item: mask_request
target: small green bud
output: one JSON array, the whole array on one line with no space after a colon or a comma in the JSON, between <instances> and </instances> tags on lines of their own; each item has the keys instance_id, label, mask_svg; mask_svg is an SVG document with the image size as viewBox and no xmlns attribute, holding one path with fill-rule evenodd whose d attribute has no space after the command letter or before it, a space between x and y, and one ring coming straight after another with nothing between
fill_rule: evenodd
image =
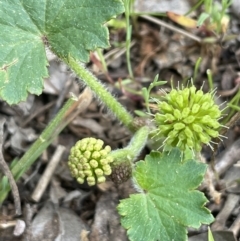
<instances>
[{"instance_id":1,"label":"small green bud","mask_svg":"<svg viewBox=\"0 0 240 241\"><path fill-rule=\"evenodd\" d=\"M183 108L183 97L181 94L177 99L177 103L180 108Z\"/></svg>"},{"instance_id":2,"label":"small green bud","mask_svg":"<svg viewBox=\"0 0 240 241\"><path fill-rule=\"evenodd\" d=\"M112 171L109 163L113 162L113 158L109 154L111 150L110 146L103 147L104 141L93 138L84 138L76 143L74 147L71 148L69 156L68 165L72 176L76 178L81 185L86 179L90 186L103 182L107 179L104 177L110 175Z\"/></svg>"},{"instance_id":3,"label":"small green bud","mask_svg":"<svg viewBox=\"0 0 240 241\"><path fill-rule=\"evenodd\" d=\"M178 123L174 124L173 128L174 126L174 130L179 131L177 130L181 130L185 128L185 124L183 123Z\"/></svg>"},{"instance_id":4,"label":"small green bud","mask_svg":"<svg viewBox=\"0 0 240 241\"><path fill-rule=\"evenodd\" d=\"M176 119L176 117L175 117L171 114L167 113L166 116L166 121L164 121L170 123Z\"/></svg>"},{"instance_id":5,"label":"small green bud","mask_svg":"<svg viewBox=\"0 0 240 241\"><path fill-rule=\"evenodd\" d=\"M107 179L103 176L97 178L98 183L104 183L106 180Z\"/></svg>"},{"instance_id":6,"label":"small green bud","mask_svg":"<svg viewBox=\"0 0 240 241\"><path fill-rule=\"evenodd\" d=\"M218 137L219 133L217 131L210 129L206 129L204 130L208 133L207 134L214 138Z\"/></svg>"},{"instance_id":7,"label":"small green bud","mask_svg":"<svg viewBox=\"0 0 240 241\"><path fill-rule=\"evenodd\" d=\"M84 178L85 175L83 171L78 171L77 176L83 178Z\"/></svg>"},{"instance_id":8,"label":"small green bud","mask_svg":"<svg viewBox=\"0 0 240 241\"><path fill-rule=\"evenodd\" d=\"M215 128L219 128L220 127L220 123L217 121L212 119L209 123L208 122L209 127Z\"/></svg>"},{"instance_id":9,"label":"small green bud","mask_svg":"<svg viewBox=\"0 0 240 241\"><path fill-rule=\"evenodd\" d=\"M173 113L176 119L180 120L182 117L181 112L177 109L175 109Z\"/></svg>"},{"instance_id":10,"label":"small green bud","mask_svg":"<svg viewBox=\"0 0 240 241\"><path fill-rule=\"evenodd\" d=\"M193 140L189 138L188 140L187 138L187 143L188 147L193 147L194 145Z\"/></svg>"},{"instance_id":11,"label":"small green bud","mask_svg":"<svg viewBox=\"0 0 240 241\"><path fill-rule=\"evenodd\" d=\"M185 88L184 90L183 88L182 94L184 102L184 105L186 105L186 102L187 104L189 98L190 90L189 88Z\"/></svg>"},{"instance_id":12,"label":"small green bud","mask_svg":"<svg viewBox=\"0 0 240 241\"><path fill-rule=\"evenodd\" d=\"M102 169L98 168L99 169L95 169L95 173L99 178L99 176L103 176L103 172L104 173Z\"/></svg>"},{"instance_id":13,"label":"small green bud","mask_svg":"<svg viewBox=\"0 0 240 241\"><path fill-rule=\"evenodd\" d=\"M111 167L109 165L105 165L104 167L103 165L104 174L106 175L110 175L112 171Z\"/></svg>"},{"instance_id":14,"label":"small green bud","mask_svg":"<svg viewBox=\"0 0 240 241\"><path fill-rule=\"evenodd\" d=\"M102 156L101 155L99 151L94 151L92 154L92 158L94 159L98 159Z\"/></svg>"},{"instance_id":15,"label":"small green bud","mask_svg":"<svg viewBox=\"0 0 240 241\"><path fill-rule=\"evenodd\" d=\"M106 170L104 171L104 175L108 175L107 176L111 174L112 172L112 170L110 168L109 170Z\"/></svg>"},{"instance_id":16,"label":"small green bud","mask_svg":"<svg viewBox=\"0 0 240 241\"><path fill-rule=\"evenodd\" d=\"M106 145L104 149L108 154L111 150L111 147L107 145L107 147Z\"/></svg>"},{"instance_id":17,"label":"small green bud","mask_svg":"<svg viewBox=\"0 0 240 241\"><path fill-rule=\"evenodd\" d=\"M166 123L164 126L163 124L160 128L160 132L163 133L168 133L172 128L172 124L167 125Z\"/></svg>"},{"instance_id":18,"label":"small green bud","mask_svg":"<svg viewBox=\"0 0 240 241\"><path fill-rule=\"evenodd\" d=\"M81 156L81 151L79 150L75 150L74 152L74 156L78 157L79 159Z\"/></svg>"},{"instance_id":19,"label":"small green bud","mask_svg":"<svg viewBox=\"0 0 240 241\"><path fill-rule=\"evenodd\" d=\"M179 140L182 140L180 141L185 140L186 140L186 134L183 132L182 131L179 135ZM190 138L189 135L188 138ZM176 137L175 136L175 138L176 138Z\"/></svg>"},{"instance_id":20,"label":"small green bud","mask_svg":"<svg viewBox=\"0 0 240 241\"><path fill-rule=\"evenodd\" d=\"M191 129L187 126L184 130L185 135L188 137L190 138L188 139L192 139L193 137L193 131L191 131ZM185 138L184 137L184 139L185 139Z\"/></svg>"},{"instance_id":21,"label":"small green bud","mask_svg":"<svg viewBox=\"0 0 240 241\"><path fill-rule=\"evenodd\" d=\"M78 161L82 162L80 163L83 164L88 162L88 159L84 157L81 157L81 159L80 157Z\"/></svg>"},{"instance_id":22,"label":"small green bud","mask_svg":"<svg viewBox=\"0 0 240 241\"><path fill-rule=\"evenodd\" d=\"M102 140L98 139L96 143L95 142L94 150L96 151L100 151L102 148L103 144L104 144Z\"/></svg>"},{"instance_id":23,"label":"small green bud","mask_svg":"<svg viewBox=\"0 0 240 241\"><path fill-rule=\"evenodd\" d=\"M83 143L82 147L81 145L78 151L80 151L84 152L87 148L87 144L85 143ZM80 146L80 143L79 144Z\"/></svg>"},{"instance_id":24,"label":"small green bud","mask_svg":"<svg viewBox=\"0 0 240 241\"><path fill-rule=\"evenodd\" d=\"M75 176L79 175L78 174L78 170L77 169L73 169L72 171L72 175Z\"/></svg>"},{"instance_id":25,"label":"small green bud","mask_svg":"<svg viewBox=\"0 0 240 241\"><path fill-rule=\"evenodd\" d=\"M171 145L175 140L175 138L171 137L169 137L166 142L167 145Z\"/></svg>"},{"instance_id":26,"label":"small green bud","mask_svg":"<svg viewBox=\"0 0 240 241\"><path fill-rule=\"evenodd\" d=\"M196 93L195 94L196 90L196 87L194 85L189 88L183 88L185 89L189 89L191 95L190 98L193 99L193 97Z\"/></svg>"},{"instance_id":27,"label":"small green bud","mask_svg":"<svg viewBox=\"0 0 240 241\"><path fill-rule=\"evenodd\" d=\"M84 183L84 179L79 177L78 176L77 181L78 183L83 184Z\"/></svg>"},{"instance_id":28,"label":"small green bud","mask_svg":"<svg viewBox=\"0 0 240 241\"><path fill-rule=\"evenodd\" d=\"M203 131L202 127L198 124L193 124L192 126L194 131L198 133L201 133Z\"/></svg>"},{"instance_id":29,"label":"small green bud","mask_svg":"<svg viewBox=\"0 0 240 241\"><path fill-rule=\"evenodd\" d=\"M189 116L190 110L190 109L191 108L187 107L183 109L182 113L182 117L183 119Z\"/></svg>"},{"instance_id":30,"label":"small green bud","mask_svg":"<svg viewBox=\"0 0 240 241\"><path fill-rule=\"evenodd\" d=\"M93 159L94 160L90 160L90 166L93 168L97 168L99 164L98 163L97 161Z\"/></svg>"},{"instance_id":31,"label":"small green bud","mask_svg":"<svg viewBox=\"0 0 240 241\"><path fill-rule=\"evenodd\" d=\"M165 112L167 112L171 113L173 110L171 106L165 102L162 102L159 106L159 108Z\"/></svg>"},{"instance_id":32,"label":"small green bud","mask_svg":"<svg viewBox=\"0 0 240 241\"><path fill-rule=\"evenodd\" d=\"M106 159L108 162L108 163L112 163L114 160L112 156L107 156Z\"/></svg>"},{"instance_id":33,"label":"small green bud","mask_svg":"<svg viewBox=\"0 0 240 241\"><path fill-rule=\"evenodd\" d=\"M213 103L211 96L211 94L209 93L207 93L203 95L202 96L199 102L200 106L201 104L201 109L202 107L204 104L204 103L208 103L210 105L214 104Z\"/></svg>"},{"instance_id":34,"label":"small green bud","mask_svg":"<svg viewBox=\"0 0 240 241\"><path fill-rule=\"evenodd\" d=\"M196 95L191 96L194 98L195 103L198 103L202 97L203 95L203 91L202 90L198 90L195 94Z\"/></svg>"},{"instance_id":35,"label":"small green bud","mask_svg":"<svg viewBox=\"0 0 240 241\"><path fill-rule=\"evenodd\" d=\"M200 105L198 104L194 104L192 107L192 111L191 109L192 113L193 114L197 114L200 108Z\"/></svg>"},{"instance_id":36,"label":"small green bud","mask_svg":"<svg viewBox=\"0 0 240 241\"><path fill-rule=\"evenodd\" d=\"M84 155L85 158L88 159L91 157L91 153L93 152L86 150L83 155Z\"/></svg>"},{"instance_id":37,"label":"small green bud","mask_svg":"<svg viewBox=\"0 0 240 241\"><path fill-rule=\"evenodd\" d=\"M201 142L205 143L205 144L209 142L211 138L210 136L202 133L199 133L199 137L201 141Z\"/></svg>"},{"instance_id":38,"label":"small green bud","mask_svg":"<svg viewBox=\"0 0 240 241\"><path fill-rule=\"evenodd\" d=\"M77 164L78 164L78 158L72 157L72 163Z\"/></svg>"},{"instance_id":39,"label":"small green bud","mask_svg":"<svg viewBox=\"0 0 240 241\"><path fill-rule=\"evenodd\" d=\"M89 163L85 163L82 165L83 169L84 170L91 170L91 167Z\"/></svg>"},{"instance_id":40,"label":"small green bud","mask_svg":"<svg viewBox=\"0 0 240 241\"><path fill-rule=\"evenodd\" d=\"M83 165L79 163L77 165L77 169L79 170L83 170Z\"/></svg>"},{"instance_id":41,"label":"small green bud","mask_svg":"<svg viewBox=\"0 0 240 241\"><path fill-rule=\"evenodd\" d=\"M184 119L183 120L184 123L186 124L190 124L194 122L195 118L193 115L191 115L189 116Z\"/></svg>"},{"instance_id":42,"label":"small green bud","mask_svg":"<svg viewBox=\"0 0 240 241\"><path fill-rule=\"evenodd\" d=\"M168 101L172 100L176 100L178 97L178 91L175 89L174 89L169 93L170 94L165 97L169 100Z\"/></svg>"},{"instance_id":43,"label":"small green bud","mask_svg":"<svg viewBox=\"0 0 240 241\"><path fill-rule=\"evenodd\" d=\"M208 102L204 102L201 107L203 110L208 110L210 107L210 103Z\"/></svg>"},{"instance_id":44,"label":"small green bud","mask_svg":"<svg viewBox=\"0 0 240 241\"><path fill-rule=\"evenodd\" d=\"M100 162L101 165L104 166L108 164L108 160L106 159L101 159Z\"/></svg>"},{"instance_id":45,"label":"small green bud","mask_svg":"<svg viewBox=\"0 0 240 241\"><path fill-rule=\"evenodd\" d=\"M218 107L219 106L213 105L210 109L208 114L209 114L211 118L219 118L221 116L221 112Z\"/></svg>"},{"instance_id":46,"label":"small green bud","mask_svg":"<svg viewBox=\"0 0 240 241\"><path fill-rule=\"evenodd\" d=\"M156 113L155 118L156 121L161 122L165 122L166 120L166 116L164 115L162 115L158 113ZM172 116L172 115L171 114L171 116Z\"/></svg>"},{"instance_id":47,"label":"small green bud","mask_svg":"<svg viewBox=\"0 0 240 241\"><path fill-rule=\"evenodd\" d=\"M96 184L95 178L93 177L87 177L87 181L90 187L91 186L92 186Z\"/></svg>"},{"instance_id":48,"label":"small green bud","mask_svg":"<svg viewBox=\"0 0 240 241\"><path fill-rule=\"evenodd\" d=\"M102 149L104 150L100 150L99 152L103 158L104 157L108 155L107 154L110 152L108 150Z\"/></svg>"},{"instance_id":49,"label":"small green bud","mask_svg":"<svg viewBox=\"0 0 240 241\"><path fill-rule=\"evenodd\" d=\"M172 130L168 135L169 138L175 138L176 134L177 136L179 132L175 130Z\"/></svg>"},{"instance_id":50,"label":"small green bud","mask_svg":"<svg viewBox=\"0 0 240 241\"><path fill-rule=\"evenodd\" d=\"M89 177L93 176L93 174L91 170L85 170L82 172L86 175L84 176L89 176Z\"/></svg>"}]
</instances>

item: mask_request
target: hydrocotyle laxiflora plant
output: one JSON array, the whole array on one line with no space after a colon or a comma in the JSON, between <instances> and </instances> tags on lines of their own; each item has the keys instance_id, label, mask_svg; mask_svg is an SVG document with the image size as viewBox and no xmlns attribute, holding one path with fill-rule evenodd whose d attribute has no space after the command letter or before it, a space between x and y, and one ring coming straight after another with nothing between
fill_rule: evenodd
<instances>
[{"instance_id":1,"label":"hydrocotyle laxiflora plant","mask_svg":"<svg viewBox=\"0 0 240 241\"><path fill-rule=\"evenodd\" d=\"M186 227L199 228L201 224L210 224L214 219L210 212L205 206L208 201L204 195L196 189L202 181L207 168L206 164L202 163L195 159L195 154L200 152L203 144L211 145L211 138L220 138L219 130L222 125L218 122L221 117L221 111L218 106L214 103L214 92L206 93L192 86L181 89L173 89L160 99L156 100L157 108L156 112L153 116L154 130L146 126L141 127L133 136L128 146L122 149L114 150L107 154L110 158L108 164L108 171L110 165L111 169L107 174L114 182L118 184L131 178L134 187L137 193L130 195L130 197L121 201L117 208L121 218L121 223L126 229L130 240L163 240L167 241L178 240L182 241L187 240L187 236ZM163 152L152 150L144 159L135 163L136 158L147 142L149 136L155 140L163 139L162 145L165 147ZM91 164L97 162L90 160L86 170L86 174L90 173L88 168L92 168L91 175L95 177L95 182L86 177L87 182L91 185L107 180L106 178L100 179ZM80 166L79 174L84 173L82 164ZM72 153L69 159L70 164L72 161ZM97 167L98 169L102 165L100 161ZM84 180L80 178L80 184Z\"/></svg>"}]
</instances>

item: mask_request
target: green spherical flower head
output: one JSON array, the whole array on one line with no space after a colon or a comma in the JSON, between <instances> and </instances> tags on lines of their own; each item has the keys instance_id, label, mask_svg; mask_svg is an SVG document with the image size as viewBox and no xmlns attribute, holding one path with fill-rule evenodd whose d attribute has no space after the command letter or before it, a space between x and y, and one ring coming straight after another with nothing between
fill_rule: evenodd
<instances>
[{"instance_id":1,"label":"green spherical flower head","mask_svg":"<svg viewBox=\"0 0 240 241\"><path fill-rule=\"evenodd\" d=\"M220 126L218 120L221 115L219 108L214 102L213 97L214 93L208 93L204 94L202 90L195 91L197 87L193 86L189 88L179 89L172 89L170 93L166 95L164 100L162 101L157 100L159 112L155 114L154 120L157 128L154 132L154 136L158 138L165 138L164 145L172 147L177 147L184 151L189 148L200 152L202 144L210 144L210 140L219 136L218 130Z\"/></svg>"},{"instance_id":2,"label":"green spherical flower head","mask_svg":"<svg viewBox=\"0 0 240 241\"><path fill-rule=\"evenodd\" d=\"M111 150L110 146L103 147L103 141L99 139L91 138L84 138L76 143L71 149L69 157L68 165L71 172L72 176L76 178L81 185L86 179L90 186L100 183L105 182L106 178L104 177L111 174L111 168L110 163L113 163L113 158L108 155Z\"/></svg>"}]
</instances>

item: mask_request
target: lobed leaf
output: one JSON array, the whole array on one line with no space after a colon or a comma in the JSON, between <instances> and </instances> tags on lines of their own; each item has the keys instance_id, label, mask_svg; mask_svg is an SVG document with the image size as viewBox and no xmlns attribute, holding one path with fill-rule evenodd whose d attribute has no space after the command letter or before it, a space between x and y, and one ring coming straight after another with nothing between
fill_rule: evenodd
<instances>
[{"instance_id":1,"label":"lobed leaf","mask_svg":"<svg viewBox=\"0 0 240 241\"><path fill-rule=\"evenodd\" d=\"M208 210L204 206L207 200L203 193L194 189L200 184L203 179L204 174L206 170L206 165L193 160L181 161L181 152L177 149L173 149L169 154L165 153L153 152L146 157L145 161L141 161L137 163L136 169L133 174L136 183L142 191L142 193L130 195L130 198L121 201L118 206L118 210L121 216L121 223L127 230L130 240L135 241L141 240L150 241L182 241L187 239L187 234L186 227L200 228L201 223L208 224L213 221L213 217Z\"/></svg>"},{"instance_id":2,"label":"lobed leaf","mask_svg":"<svg viewBox=\"0 0 240 241\"><path fill-rule=\"evenodd\" d=\"M29 93L40 95L43 87L43 78L48 76L47 67L48 63L45 52L45 45L49 46L54 53L63 59L70 54L74 58L84 62L88 61L89 55L89 51L98 48L105 48L109 46L108 39L108 30L103 24L114 16L124 11L122 0L57 0L1 0L0 6L0 97L5 100L10 104L17 103L26 99L29 91Z\"/></svg>"}]
</instances>

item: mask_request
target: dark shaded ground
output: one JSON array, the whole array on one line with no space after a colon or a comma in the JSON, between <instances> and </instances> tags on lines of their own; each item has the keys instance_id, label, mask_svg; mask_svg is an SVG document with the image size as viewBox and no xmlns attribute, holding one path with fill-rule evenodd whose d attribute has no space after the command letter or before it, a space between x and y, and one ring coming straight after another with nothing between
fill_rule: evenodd
<instances>
[{"instance_id":1,"label":"dark shaded ground","mask_svg":"<svg viewBox=\"0 0 240 241\"><path fill-rule=\"evenodd\" d=\"M134 192L130 181L117 186L110 181L94 187L90 187L86 184L81 185L72 179L67 167L67 160L70 147L79 139L91 136L102 139L114 149L126 146L131 136L130 132L124 127L97 101L93 100L86 110L71 123L66 128L18 183L22 206L25 211L22 216L16 218L11 194L2 206L0 217L0 241L31 240L62 240L121 241L128 240L124 230L120 225L119 217L116 211L116 206L120 200L127 197ZM125 81L128 76L124 47L117 47L116 43L124 44L125 38L125 29L111 29L110 37L112 46L109 50L104 51L105 60L108 66L108 72L104 72L96 53L91 53L91 62L88 66L128 110L133 113L137 110L145 111L143 99L139 94L142 87L147 87L158 73L162 80L172 81L176 87L178 83L186 85L188 79L194 75L194 67L198 57L202 56L202 62L197 76L194 82L199 89L202 85L205 92L209 90L206 72L207 68L212 70L214 83L222 97L215 100L220 104L233 98L239 94L240 77L239 73L240 67L240 19L231 12L231 21L227 35L236 34L236 37L229 41L206 44L200 43L182 34L155 23L151 19L141 18L136 19L133 29L133 36L131 52L131 61L134 72L135 79L131 81ZM5 159L8 163L14 158L23 154L61 107L70 92L78 93L78 89L83 90L83 86L76 84L74 75L70 73L66 66L59 62L53 57L50 62L50 79L46 80L45 91L40 97L30 96L27 102L16 106L9 107L4 102L0 103L0 115L6 119L3 152ZM220 231L216 240L233 240L233 234L239 238L240 220L239 200L240 194L240 165L239 161L240 147L239 135L240 131L239 115L235 115L235 119L230 122L226 119L232 112L228 111L225 120L230 128L224 135L228 137L219 145L214 163L210 162L213 154L209 148L203 147L203 156L207 162L214 166L219 178L210 170L207 174L201 189L211 201L208 206L217 220L211 225L212 231ZM53 172L50 183L37 202L32 201L38 191L36 187L49 162L56 151L63 151L56 168ZM24 220L27 225L23 236L17 237L13 235L13 228L4 228L8 226L14 226L17 219ZM192 241L208 239L200 237L207 231L207 226L202 226L200 230L189 230L189 236L200 234L197 238L191 237ZM197 30L186 30L201 38L206 37ZM177 30L183 28L164 18L165 23L176 26ZM146 148L139 159L143 158L150 151ZM155 88L152 95L156 96L162 93ZM89 235L84 230L90 231Z\"/></svg>"}]
</instances>

